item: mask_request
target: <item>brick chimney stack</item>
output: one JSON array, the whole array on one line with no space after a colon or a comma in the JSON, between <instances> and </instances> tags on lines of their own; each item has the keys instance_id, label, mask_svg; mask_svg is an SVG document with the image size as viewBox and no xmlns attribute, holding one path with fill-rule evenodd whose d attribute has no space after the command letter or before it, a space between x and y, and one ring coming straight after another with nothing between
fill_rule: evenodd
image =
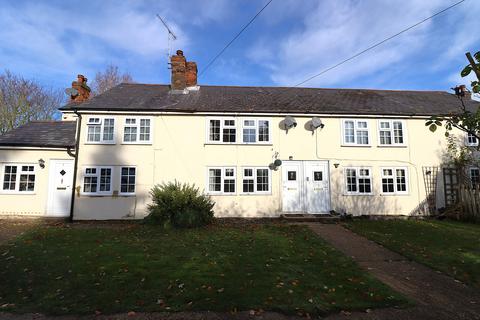
<instances>
[{"instance_id":1,"label":"brick chimney stack","mask_svg":"<svg viewBox=\"0 0 480 320\"><path fill-rule=\"evenodd\" d=\"M194 62L187 62L182 50L177 50L175 55L171 56L171 68L172 72L171 77L171 89L185 91L185 89L196 88L198 91L197 84L197 64Z\"/></svg>"},{"instance_id":2,"label":"brick chimney stack","mask_svg":"<svg viewBox=\"0 0 480 320\"><path fill-rule=\"evenodd\" d=\"M77 81L73 81L72 84L72 89L76 89L75 90L71 90L67 89L69 95L70 93L70 98L71 102L83 102L89 99L91 90L89 86L87 84L87 78L80 74L77 77Z\"/></svg>"}]
</instances>

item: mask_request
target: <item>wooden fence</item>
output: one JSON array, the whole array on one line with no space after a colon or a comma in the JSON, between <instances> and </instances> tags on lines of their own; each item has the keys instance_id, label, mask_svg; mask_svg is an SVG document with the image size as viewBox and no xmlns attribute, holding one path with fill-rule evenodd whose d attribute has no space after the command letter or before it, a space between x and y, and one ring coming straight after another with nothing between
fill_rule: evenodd
<instances>
[{"instance_id":1,"label":"wooden fence","mask_svg":"<svg viewBox=\"0 0 480 320\"><path fill-rule=\"evenodd\" d=\"M480 189L478 185L476 188L468 187L463 185L459 185L459 192L458 194L460 199L459 204L462 208L461 217L457 217L462 220L475 221L480 221Z\"/></svg>"}]
</instances>

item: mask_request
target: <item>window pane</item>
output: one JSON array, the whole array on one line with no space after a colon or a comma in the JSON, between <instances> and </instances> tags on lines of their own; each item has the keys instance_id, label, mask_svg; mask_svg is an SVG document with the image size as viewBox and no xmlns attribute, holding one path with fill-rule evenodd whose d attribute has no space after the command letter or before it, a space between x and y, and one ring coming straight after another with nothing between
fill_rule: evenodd
<instances>
[{"instance_id":1,"label":"window pane","mask_svg":"<svg viewBox=\"0 0 480 320\"><path fill-rule=\"evenodd\" d=\"M403 144L403 127L402 122L396 121L394 123L393 121L394 133L394 139L395 143L399 144Z\"/></svg>"},{"instance_id":2,"label":"window pane","mask_svg":"<svg viewBox=\"0 0 480 320\"><path fill-rule=\"evenodd\" d=\"M406 191L406 181L405 170L403 169L397 169L396 171L396 175L397 191L402 192Z\"/></svg>"},{"instance_id":3,"label":"window pane","mask_svg":"<svg viewBox=\"0 0 480 320\"><path fill-rule=\"evenodd\" d=\"M394 191L394 179L392 178L382 178L382 191L385 193L393 193Z\"/></svg>"},{"instance_id":4,"label":"window pane","mask_svg":"<svg viewBox=\"0 0 480 320\"><path fill-rule=\"evenodd\" d=\"M356 170L354 169L346 169L346 180L347 192L357 192L357 185Z\"/></svg>"},{"instance_id":5,"label":"window pane","mask_svg":"<svg viewBox=\"0 0 480 320\"><path fill-rule=\"evenodd\" d=\"M269 142L269 121L264 120L260 120L258 121L259 133L259 141L264 142Z\"/></svg>"},{"instance_id":6,"label":"window pane","mask_svg":"<svg viewBox=\"0 0 480 320\"><path fill-rule=\"evenodd\" d=\"M19 191L27 191L32 192L34 191L35 179L35 175L33 174L22 174L20 176Z\"/></svg>"},{"instance_id":7,"label":"window pane","mask_svg":"<svg viewBox=\"0 0 480 320\"><path fill-rule=\"evenodd\" d=\"M111 177L111 169L107 168L102 168L100 171L100 186L99 190L105 192L106 192L110 191Z\"/></svg>"},{"instance_id":8,"label":"window pane","mask_svg":"<svg viewBox=\"0 0 480 320\"><path fill-rule=\"evenodd\" d=\"M269 191L269 179L268 175L269 173L268 169L258 169L256 170L257 176L257 191Z\"/></svg>"},{"instance_id":9,"label":"window pane","mask_svg":"<svg viewBox=\"0 0 480 320\"><path fill-rule=\"evenodd\" d=\"M121 185L120 192L123 193L134 193L135 191L135 180L136 182L135 175L136 171L135 168L133 168L123 167L121 171Z\"/></svg>"},{"instance_id":10,"label":"window pane","mask_svg":"<svg viewBox=\"0 0 480 320\"><path fill-rule=\"evenodd\" d=\"M209 191L221 192L221 169L209 169Z\"/></svg>"},{"instance_id":11,"label":"window pane","mask_svg":"<svg viewBox=\"0 0 480 320\"><path fill-rule=\"evenodd\" d=\"M360 178L358 179L359 185L359 193L370 193L371 191L371 179L369 178Z\"/></svg>"},{"instance_id":12,"label":"window pane","mask_svg":"<svg viewBox=\"0 0 480 320\"><path fill-rule=\"evenodd\" d=\"M97 192L97 177L86 176L84 179L84 192L89 193L93 193Z\"/></svg>"},{"instance_id":13,"label":"window pane","mask_svg":"<svg viewBox=\"0 0 480 320\"><path fill-rule=\"evenodd\" d=\"M87 136L87 141L90 142L99 142L101 137L101 125L88 125Z\"/></svg>"},{"instance_id":14,"label":"window pane","mask_svg":"<svg viewBox=\"0 0 480 320\"><path fill-rule=\"evenodd\" d=\"M344 134L345 142L348 143L355 143L354 130L354 122L352 121L345 121L344 124L344 130L345 130Z\"/></svg>"},{"instance_id":15,"label":"window pane","mask_svg":"<svg viewBox=\"0 0 480 320\"><path fill-rule=\"evenodd\" d=\"M106 141L113 141L114 137L114 119L104 119L104 123L103 140Z\"/></svg>"},{"instance_id":16,"label":"window pane","mask_svg":"<svg viewBox=\"0 0 480 320\"><path fill-rule=\"evenodd\" d=\"M150 139L150 119L141 119L140 122L140 135L139 140L142 141L149 141Z\"/></svg>"},{"instance_id":17,"label":"window pane","mask_svg":"<svg viewBox=\"0 0 480 320\"><path fill-rule=\"evenodd\" d=\"M16 176L17 171L17 167L15 166L5 166L5 170L3 184L3 190L15 190L16 186L16 182L17 174Z\"/></svg>"},{"instance_id":18,"label":"window pane","mask_svg":"<svg viewBox=\"0 0 480 320\"><path fill-rule=\"evenodd\" d=\"M210 141L220 141L220 120L210 120L210 122L209 137Z\"/></svg>"},{"instance_id":19,"label":"window pane","mask_svg":"<svg viewBox=\"0 0 480 320\"><path fill-rule=\"evenodd\" d=\"M256 129L254 128L244 128L243 131L243 142L246 143L255 143L256 141Z\"/></svg>"},{"instance_id":20,"label":"window pane","mask_svg":"<svg viewBox=\"0 0 480 320\"><path fill-rule=\"evenodd\" d=\"M313 173L314 177L314 181L322 181L323 179L323 172L321 171L316 171Z\"/></svg>"},{"instance_id":21,"label":"window pane","mask_svg":"<svg viewBox=\"0 0 480 320\"><path fill-rule=\"evenodd\" d=\"M236 142L236 129L232 128L224 128L223 131L223 142Z\"/></svg>"},{"instance_id":22,"label":"window pane","mask_svg":"<svg viewBox=\"0 0 480 320\"><path fill-rule=\"evenodd\" d=\"M391 131L380 131L380 144L385 145L391 145L392 143L391 135Z\"/></svg>"},{"instance_id":23,"label":"window pane","mask_svg":"<svg viewBox=\"0 0 480 320\"><path fill-rule=\"evenodd\" d=\"M288 171L287 173L287 177L288 181L296 181L296 171Z\"/></svg>"},{"instance_id":24,"label":"window pane","mask_svg":"<svg viewBox=\"0 0 480 320\"><path fill-rule=\"evenodd\" d=\"M357 144L369 144L368 131L366 130L357 130Z\"/></svg>"}]
</instances>

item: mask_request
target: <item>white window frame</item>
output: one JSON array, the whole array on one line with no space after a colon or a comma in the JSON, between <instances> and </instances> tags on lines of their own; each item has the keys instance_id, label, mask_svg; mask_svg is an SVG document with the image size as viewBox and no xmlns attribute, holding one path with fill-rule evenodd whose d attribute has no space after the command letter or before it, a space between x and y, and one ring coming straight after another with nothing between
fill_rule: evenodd
<instances>
[{"instance_id":1,"label":"white window frame","mask_svg":"<svg viewBox=\"0 0 480 320\"><path fill-rule=\"evenodd\" d=\"M480 184L480 168L472 166L468 168L468 173L470 184L471 186L475 188L476 186L476 185ZM477 184L474 184L472 178L472 171L475 170L479 173L478 176L478 180L479 180Z\"/></svg>"},{"instance_id":2,"label":"white window frame","mask_svg":"<svg viewBox=\"0 0 480 320\"><path fill-rule=\"evenodd\" d=\"M153 119L154 118L150 117L127 116L126 116L123 121L122 140L122 144L143 145L149 145L153 143ZM149 136L149 140L140 140L140 138L141 132L140 134L141 124L142 120L149 120L150 122L149 131L150 129ZM136 140L134 141L125 141L125 127L135 127L136 129ZM134 125L130 124L127 125L127 119L132 119L136 120Z\"/></svg>"},{"instance_id":3,"label":"white window frame","mask_svg":"<svg viewBox=\"0 0 480 320\"><path fill-rule=\"evenodd\" d=\"M344 185L345 195L357 195L364 196L373 195L373 181L372 168L370 167L353 167L349 166L351 167L345 167L343 171L344 177ZM348 191L347 170L355 170L356 186L356 191ZM359 180L362 179L369 179L370 181L370 192L360 192L360 184ZM369 174L368 176L366 175L360 175L360 170L368 170Z\"/></svg>"},{"instance_id":4,"label":"white window frame","mask_svg":"<svg viewBox=\"0 0 480 320\"><path fill-rule=\"evenodd\" d=\"M408 167L382 167L380 168L381 178L380 182L381 190L381 194L386 195L408 195L409 193L409 174ZM404 170L405 174L405 191L398 191L397 178L397 170ZM385 178L391 178L393 179L394 191L392 192L384 192L383 189L383 179ZM384 170L392 170L392 176L385 176L384 174Z\"/></svg>"},{"instance_id":5,"label":"white window frame","mask_svg":"<svg viewBox=\"0 0 480 320\"><path fill-rule=\"evenodd\" d=\"M406 132L406 121L402 120L394 119L378 119L377 123L378 143L379 146L386 147L405 146L407 145L406 138L407 137ZM400 143L395 142L395 134L394 123L401 123L402 127L402 135L403 141L404 142ZM388 131L390 132L391 142L390 144L382 143L381 144L381 139L380 132L383 131ZM381 128L381 124L382 122L389 123L389 129L383 129Z\"/></svg>"},{"instance_id":6,"label":"white window frame","mask_svg":"<svg viewBox=\"0 0 480 320\"><path fill-rule=\"evenodd\" d=\"M238 122L236 118L234 117L207 117L206 122L206 140L208 144L239 144L239 143L238 136L239 138L238 129ZM213 140L210 139L210 121L212 120L216 120L220 121L220 126L219 141ZM235 142L224 142L223 139L223 133L224 129L235 129ZM225 126L225 121L234 121L234 125L232 126Z\"/></svg>"},{"instance_id":7,"label":"white window frame","mask_svg":"<svg viewBox=\"0 0 480 320\"><path fill-rule=\"evenodd\" d=\"M271 171L268 167L258 166L260 167L250 166L244 166L246 167L241 167L241 187L239 193L243 195L265 195L272 194L272 176ZM266 169L268 173L268 191L258 191L257 178L257 170L263 170ZM253 174L252 177L248 176L248 180L253 180L254 190L253 192L244 192L243 189L243 184L246 179L245 174L245 170L247 169L251 169Z\"/></svg>"},{"instance_id":8,"label":"white window frame","mask_svg":"<svg viewBox=\"0 0 480 320\"><path fill-rule=\"evenodd\" d=\"M479 142L477 138L471 134L470 133L466 133L465 138L465 145L468 146L473 147L477 147L479 144Z\"/></svg>"},{"instance_id":9,"label":"white window frame","mask_svg":"<svg viewBox=\"0 0 480 320\"><path fill-rule=\"evenodd\" d=\"M84 166L82 169L82 176L81 193L82 195L91 196L109 196L113 195L113 182L115 174L114 169L114 167L110 166ZM100 186L101 170L103 169L109 169L111 170L110 179L110 191L100 191ZM85 192L84 188L85 182L85 178L88 177L96 177L97 179L97 184L96 192ZM86 174L86 170L91 168L92 169L96 169L96 173L94 174Z\"/></svg>"},{"instance_id":10,"label":"white window frame","mask_svg":"<svg viewBox=\"0 0 480 320\"><path fill-rule=\"evenodd\" d=\"M102 116L91 116L87 118L86 127L87 127L85 141L86 144L115 144L116 138L116 120L114 117ZM99 125L100 127L100 140L98 141L89 141L89 128L95 125ZM106 140L104 139L105 129L105 120L113 120L113 136L112 140ZM97 122L93 122L94 118L100 120Z\"/></svg>"},{"instance_id":11,"label":"white window frame","mask_svg":"<svg viewBox=\"0 0 480 320\"><path fill-rule=\"evenodd\" d=\"M130 196L132 196L136 194L137 188L138 175L138 171L136 166L120 166L119 179L119 195ZM122 173L123 169L133 169L131 168L135 169L135 176L134 174L135 181L134 188L134 192L122 192Z\"/></svg>"},{"instance_id":12,"label":"white window frame","mask_svg":"<svg viewBox=\"0 0 480 320\"><path fill-rule=\"evenodd\" d=\"M208 168L207 166L206 177L206 187L205 189L207 194L212 195L236 195L238 186L237 185L237 174L236 167L232 166L209 166ZM209 174L212 169L222 170L221 171L221 190L219 191L210 191L210 178ZM235 192L224 192L224 188L225 186L224 184L225 180L230 180L233 179L234 181L235 188ZM227 176L226 175L226 170L231 170L229 169L233 169L233 177Z\"/></svg>"},{"instance_id":13,"label":"white window frame","mask_svg":"<svg viewBox=\"0 0 480 320\"><path fill-rule=\"evenodd\" d=\"M342 139L342 145L345 146L353 146L366 147L371 146L370 122L369 119L342 119L341 131ZM347 142L345 138L346 122L353 122L354 126L353 128L354 132L354 142ZM357 134L359 130L365 131L366 129L367 133L368 144L359 144L358 141L358 134ZM366 128L359 128L358 125L359 122L364 122L368 125L367 126Z\"/></svg>"},{"instance_id":14,"label":"white window frame","mask_svg":"<svg viewBox=\"0 0 480 320\"><path fill-rule=\"evenodd\" d=\"M27 194L36 194L37 182L38 182L37 177L37 165L32 163L5 163L1 165L0 188L0 194L22 194L20 195ZM16 167L17 169L15 180L15 190L3 190L4 179L5 175L5 171L7 166ZM33 175L35 178L33 191L20 191L20 175ZM22 166L29 166L27 167L33 166L33 171L22 171ZM27 183L28 185L28 180Z\"/></svg>"},{"instance_id":15,"label":"white window frame","mask_svg":"<svg viewBox=\"0 0 480 320\"><path fill-rule=\"evenodd\" d=\"M271 144L271 135L272 129L271 125L272 123L270 119L256 118L243 118L239 121L241 121L240 139L239 143L242 144ZM260 141L260 121L264 121L268 123L268 140L266 141ZM255 141L253 142L245 142L244 139L244 129L255 129ZM254 125L252 126L245 126L245 121L253 121Z\"/></svg>"}]
</instances>

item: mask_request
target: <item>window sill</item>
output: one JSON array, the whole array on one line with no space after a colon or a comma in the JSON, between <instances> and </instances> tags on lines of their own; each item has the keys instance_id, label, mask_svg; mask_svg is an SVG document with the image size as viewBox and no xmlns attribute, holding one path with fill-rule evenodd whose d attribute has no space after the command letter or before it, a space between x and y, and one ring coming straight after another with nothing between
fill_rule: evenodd
<instances>
[{"instance_id":1,"label":"window sill","mask_svg":"<svg viewBox=\"0 0 480 320\"><path fill-rule=\"evenodd\" d=\"M10 191L0 191L0 195L36 195L36 192L26 192L14 191L8 192Z\"/></svg>"},{"instance_id":2,"label":"window sill","mask_svg":"<svg viewBox=\"0 0 480 320\"><path fill-rule=\"evenodd\" d=\"M238 194L241 196L271 196L272 194L272 192L262 193L256 192L258 193L242 193L244 192Z\"/></svg>"},{"instance_id":3,"label":"window sill","mask_svg":"<svg viewBox=\"0 0 480 320\"><path fill-rule=\"evenodd\" d=\"M271 146L274 144L272 143L241 143L237 142L233 143L215 142L207 142L203 144L206 145L227 145L246 146Z\"/></svg>"},{"instance_id":4,"label":"window sill","mask_svg":"<svg viewBox=\"0 0 480 320\"><path fill-rule=\"evenodd\" d=\"M152 142L122 142L121 145L152 145Z\"/></svg>"},{"instance_id":5,"label":"window sill","mask_svg":"<svg viewBox=\"0 0 480 320\"><path fill-rule=\"evenodd\" d=\"M210 196L235 196L238 194L236 193L207 193L209 192L205 193Z\"/></svg>"},{"instance_id":6,"label":"window sill","mask_svg":"<svg viewBox=\"0 0 480 320\"><path fill-rule=\"evenodd\" d=\"M408 193L380 193L380 196L410 196L410 194Z\"/></svg>"},{"instance_id":7,"label":"window sill","mask_svg":"<svg viewBox=\"0 0 480 320\"><path fill-rule=\"evenodd\" d=\"M376 194L370 193L344 193L343 196L373 196Z\"/></svg>"},{"instance_id":8,"label":"window sill","mask_svg":"<svg viewBox=\"0 0 480 320\"><path fill-rule=\"evenodd\" d=\"M355 147L366 148L370 148L373 147L369 144L370 145L365 145L349 144L342 144L341 147Z\"/></svg>"},{"instance_id":9,"label":"window sill","mask_svg":"<svg viewBox=\"0 0 480 320\"><path fill-rule=\"evenodd\" d=\"M102 194L86 193L80 193L81 196L86 197L113 197L113 194Z\"/></svg>"},{"instance_id":10,"label":"window sill","mask_svg":"<svg viewBox=\"0 0 480 320\"><path fill-rule=\"evenodd\" d=\"M84 145L114 145L117 143L113 142L84 142Z\"/></svg>"},{"instance_id":11,"label":"window sill","mask_svg":"<svg viewBox=\"0 0 480 320\"><path fill-rule=\"evenodd\" d=\"M409 146L405 145L377 145L378 148L406 148Z\"/></svg>"}]
</instances>

